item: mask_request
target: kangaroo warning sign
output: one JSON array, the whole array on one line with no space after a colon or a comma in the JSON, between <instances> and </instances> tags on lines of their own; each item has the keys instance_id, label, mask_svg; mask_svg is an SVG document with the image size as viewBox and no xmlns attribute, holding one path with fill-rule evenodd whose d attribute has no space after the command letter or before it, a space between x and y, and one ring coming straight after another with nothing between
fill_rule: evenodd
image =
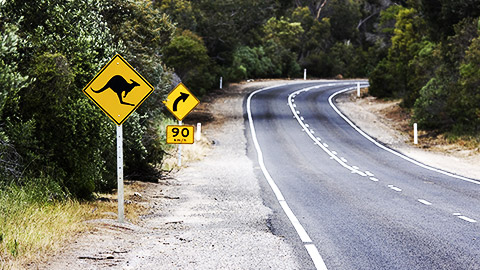
<instances>
[{"instance_id":1,"label":"kangaroo warning sign","mask_svg":"<svg viewBox=\"0 0 480 270\"><path fill-rule=\"evenodd\" d=\"M177 120L181 121L199 104L199 100L187 89L183 83L180 83L168 94L167 99L164 103L166 107L177 119Z\"/></svg>"},{"instance_id":2,"label":"kangaroo warning sign","mask_svg":"<svg viewBox=\"0 0 480 270\"><path fill-rule=\"evenodd\" d=\"M127 61L117 54L111 59L87 85L82 91L115 122L119 126L123 124L126 120L154 90L153 86L140 75Z\"/></svg>"}]
</instances>

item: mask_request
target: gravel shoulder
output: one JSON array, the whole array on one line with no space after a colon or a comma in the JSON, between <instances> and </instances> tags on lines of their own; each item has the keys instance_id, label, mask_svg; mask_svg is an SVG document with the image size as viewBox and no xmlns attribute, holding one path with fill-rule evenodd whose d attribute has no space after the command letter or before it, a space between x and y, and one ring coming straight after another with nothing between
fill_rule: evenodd
<instances>
[{"instance_id":1,"label":"gravel shoulder","mask_svg":"<svg viewBox=\"0 0 480 270\"><path fill-rule=\"evenodd\" d=\"M372 97L356 98L356 93L349 93L339 96L336 100L337 107L356 125L370 136L381 142L391 148L424 164L466 177L476 179L480 179L480 156L479 149L468 149L457 144L451 144L443 142L432 142L431 139L419 137L419 145L413 145L413 127L410 127L407 118L401 115L399 105L399 101L386 101L378 100Z\"/></svg>"},{"instance_id":2,"label":"gravel shoulder","mask_svg":"<svg viewBox=\"0 0 480 270\"><path fill-rule=\"evenodd\" d=\"M273 211L264 205L260 193L261 189L254 173L252 161L247 157L242 103L246 92L275 82L236 85L205 102L188 117L185 122L192 124L198 119L204 119L206 123L202 129L203 137L208 139L211 146L199 161L187 163L182 169L170 175L169 179L162 179L157 183L147 183L141 199L151 208L150 214L144 216L138 225L128 224L120 224L113 220L94 220L90 230L82 234L57 255L40 265L31 265L35 269L287 269L300 269L292 248L282 237L272 234L267 223ZM189 153L188 145L184 145L184 152Z\"/></svg>"}]
</instances>

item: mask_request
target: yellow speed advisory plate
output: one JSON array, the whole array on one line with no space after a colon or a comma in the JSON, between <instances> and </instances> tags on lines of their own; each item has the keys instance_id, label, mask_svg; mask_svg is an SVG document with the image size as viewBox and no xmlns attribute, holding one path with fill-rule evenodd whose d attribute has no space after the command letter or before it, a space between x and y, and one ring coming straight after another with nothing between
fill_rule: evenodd
<instances>
[{"instance_id":1,"label":"yellow speed advisory plate","mask_svg":"<svg viewBox=\"0 0 480 270\"><path fill-rule=\"evenodd\" d=\"M141 104L154 90L153 86L140 75L127 61L118 54L109 61L100 71L85 87L82 91L118 125L122 125L125 121Z\"/></svg>"},{"instance_id":2,"label":"yellow speed advisory plate","mask_svg":"<svg viewBox=\"0 0 480 270\"><path fill-rule=\"evenodd\" d=\"M194 126L184 125L170 125L166 127L166 140L167 144L193 144L194 142Z\"/></svg>"}]
</instances>

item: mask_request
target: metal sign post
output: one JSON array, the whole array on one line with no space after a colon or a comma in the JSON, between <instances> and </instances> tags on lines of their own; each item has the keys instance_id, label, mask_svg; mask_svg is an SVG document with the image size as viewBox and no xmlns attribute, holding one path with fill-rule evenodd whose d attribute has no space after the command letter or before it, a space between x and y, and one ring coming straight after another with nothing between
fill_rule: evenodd
<instances>
[{"instance_id":1,"label":"metal sign post","mask_svg":"<svg viewBox=\"0 0 480 270\"><path fill-rule=\"evenodd\" d=\"M117 125L116 127L117 139L117 179L118 207L118 221L122 223L124 222L124 200L123 165L123 132L122 125Z\"/></svg>"},{"instance_id":2,"label":"metal sign post","mask_svg":"<svg viewBox=\"0 0 480 270\"><path fill-rule=\"evenodd\" d=\"M182 144L179 144L178 147L178 167L181 167L181 156ZM181 126L182 125L182 121L179 121L179 125Z\"/></svg>"},{"instance_id":3,"label":"metal sign post","mask_svg":"<svg viewBox=\"0 0 480 270\"><path fill-rule=\"evenodd\" d=\"M113 57L87 85L83 89L84 94L90 98L99 108L103 110L108 117L115 122L116 126L117 140L117 168L118 202L118 221L124 223L124 197L123 174L123 136L122 125L126 120L143 102L154 90L153 86L140 75L127 61L117 54Z\"/></svg>"}]
</instances>

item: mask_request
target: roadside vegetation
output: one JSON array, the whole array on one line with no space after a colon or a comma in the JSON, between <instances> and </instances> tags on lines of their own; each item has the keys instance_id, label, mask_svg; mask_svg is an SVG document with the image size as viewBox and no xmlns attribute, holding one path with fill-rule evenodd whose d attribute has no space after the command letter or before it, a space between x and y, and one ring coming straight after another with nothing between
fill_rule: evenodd
<instances>
[{"instance_id":1,"label":"roadside vegetation","mask_svg":"<svg viewBox=\"0 0 480 270\"><path fill-rule=\"evenodd\" d=\"M181 81L200 98L218 87L220 76L224 83L260 78L301 78L305 68L309 77L324 78L341 78L370 77L370 93L380 98L401 98L404 109L409 110L421 128L447 134L449 139L479 137L480 119L480 21L480 1L374 0L240 0L234 1L192 0L42 0L34 1L0 0L0 172L0 262L27 261L31 253L46 252L70 236L51 224L55 224L71 233L81 229L80 221L90 218L91 204L100 196L113 191L116 186L114 124L80 91L116 53L120 54L155 87L155 91L124 125L124 153L126 179L155 180L162 174L162 164L172 167L164 137L164 125L173 121L161 102L169 91ZM45 244L32 244L34 239L45 239Z\"/></svg>"}]
</instances>

